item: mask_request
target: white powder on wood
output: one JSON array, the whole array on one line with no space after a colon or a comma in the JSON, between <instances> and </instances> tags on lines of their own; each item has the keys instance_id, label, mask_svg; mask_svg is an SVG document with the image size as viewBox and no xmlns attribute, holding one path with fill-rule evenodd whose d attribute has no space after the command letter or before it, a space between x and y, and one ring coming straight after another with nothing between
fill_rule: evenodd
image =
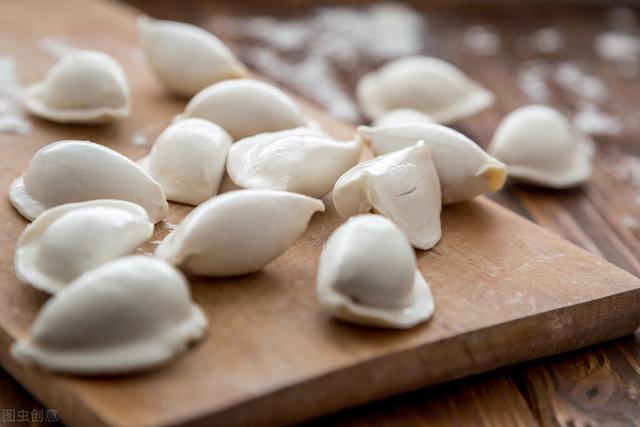
<instances>
[{"instance_id":1,"label":"white powder on wood","mask_svg":"<svg viewBox=\"0 0 640 427\"><path fill-rule=\"evenodd\" d=\"M15 62L13 58L8 56L0 56L0 133L5 133L23 135L28 133L31 129L31 123L26 119L23 105L24 93L24 89L17 80L15 72Z\"/></svg>"},{"instance_id":2,"label":"white powder on wood","mask_svg":"<svg viewBox=\"0 0 640 427\"><path fill-rule=\"evenodd\" d=\"M500 51L502 43L498 32L495 27L486 25L474 25L465 29L463 36L463 42L468 49L474 54L484 56L491 56L496 54Z\"/></svg>"},{"instance_id":3,"label":"white powder on wood","mask_svg":"<svg viewBox=\"0 0 640 427\"><path fill-rule=\"evenodd\" d=\"M583 133L590 135L617 135L624 132L624 127L623 123L620 119L602 111L594 104L590 103L583 103L579 108L578 112L573 116L573 123L575 127Z\"/></svg>"},{"instance_id":4,"label":"white powder on wood","mask_svg":"<svg viewBox=\"0 0 640 427\"><path fill-rule=\"evenodd\" d=\"M564 44L564 36L558 29L550 27L543 28L536 31L529 36L529 45L532 50L539 53L548 54L556 53L561 50Z\"/></svg>"},{"instance_id":5,"label":"white powder on wood","mask_svg":"<svg viewBox=\"0 0 640 427\"><path fill-rule=\"evenodd\" d=\"M426 30L426 22L420 14L408 6L396 3L381 3L364 8L329 6L319 8L302 19L288 19L261 16L234 18L223 23L232 38L238 40L249 39L249 45L242 48L240 53L244 60L268 77L289 86L300 94L313 100L337 117L353 121L359 118L358 110L350 96L340 84L336 70L351 73L359 69L361 63L380 62L421 52Z\"/></svg>"},{"instance_id":6,"label":"white powder on wood","mask_svg":"<svg viewBox=\"0 0 640 427\"><path fill-rule=\"evenodd\" d=\"M40 49L54 58L59 59L71 53L72 53L78 49L71 45L67 41L60 37L51 36L43 38L38 41L38 46Z\"/></svg>"},{"instance_id":7,"label":"white powder on wood","mask_svg":"<svg viewBox=\"0 0 640 427\"><path fill-rule=\"evenodd\" d=\"M138 131L133 134L131 139L133 144L134 145L138 146L142 146L147 145L148 141L145 135L142 131Z\"/></svg>"},{"instance_id":8,"label":"white powder on wood","mask_svg":"<svg viewBox=\"0 0 640 427\"><path fill-rule=\"evenodd\" d=\"M547 64L536 60L527 62L520 66L517 73L517 84L521 92L534 102L543 103L547 101L550 96L550 90L547 81Z\"/></svg>"},{"instance_id":9,"label":"white powder on wood","mask_svg":"<svg viewBox=\"0 0 640 427\"><path fill-rule=\"evenodd\" d=\"M571 92L579 98L599 101L605 99L608 94L608 90L606 84L599 78L586 72L577 64L573 62L563 62L556 67L553 75L554 81L562 88Z\"/></svg>"}]
</instances>

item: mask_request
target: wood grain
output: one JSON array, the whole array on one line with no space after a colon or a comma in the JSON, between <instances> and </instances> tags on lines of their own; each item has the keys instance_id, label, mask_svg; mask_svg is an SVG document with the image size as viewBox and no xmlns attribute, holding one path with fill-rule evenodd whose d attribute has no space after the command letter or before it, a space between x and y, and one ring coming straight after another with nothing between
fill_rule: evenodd
<instances>
[{"instance_id":1,"label":"wood grain","mask_svg":"<svg viewBox=\"0 0 640 427\"><path fill-rule=\"evenodd\" d=\"M458 412L448 407L455 401L460 402L460 399L476 399L478 395L487 396L505 395L512 398L504 399L510 404L497 407L491 405L489 400L485 400L484 404L473 408L476 409L481 416L490 418L483 418L485 425L499 425L500 422L506 425L512 425L506 420L517 420L522 419L525 424L529 419L526 415L520 416L517 414L528 414L523 405L519 405L515 402L522 402L521 398L514 390L513 384L510 380L506 380L501 376L504 380L495 381L488 381L486 386L483 386L482 380L478 380L480 385L477 382L470 390L477 390L475 395L472 391L466 394L450 392L452 397L448 404L446 400L439 402L436 400L432 407L435 410L441 408L441 421L453 413ZM555 231L566 233L566 236L575 242L592 250L599 248L596 244L590 246L589 242L593 240L589 236L575 220L571 221L571 215L565 215L567 218L564 223L559 224L553 219L562 213L566 212L566 208L557 201L557 195L551 194L547 194L548 199L546 205L539 203L537 199L523 197L522 192L528 192L529 190L516 187L510 187L507 194L516 196L514 197L505 197L503 193L498 196L498 200L501 200L514 206L518 212L524 211L536 218L540 222L552 228L556 224ZM131 134L136 128L123 128L120 126L116 126L114 131L113 127L108 132L98 131L98 137L104 137L104 141L110 143L117 140L120 144L129 140ZM481 117L462 124L463 130L472 130L467 133L479 132L478 128L487 131L495 124L495 120ZM89 42L85 42L81 36L82 30L74 30L73 25L70 25L64 29L65 35L68 30L73 34L77 34L77 39L71 40L76 44L89 46L106 42L98 38ZM198 6L193 6L194 2L191 6L187 5L183 8L172 8L170 7L166 10L185 10L190 13L194 13L199 16L199 19L209 19L203 14L199 14ZM146 92L146 95L153 95L154 99L158 100L158 104L163 104L166 102L173 103L174 101L168 100L155 88ZM460 420L471 420L474 416L474 411L460 413ZM424 424L430 422L417 415L416 425L437 425L437 420L432 424ZM99 22L93 22L89 23L84 23L85 27L98 28L102 28ZM74 129L60 129L54 126L56 132L69 134ZM127 151L133 155L142 150L141 148L135 148L127 147ZM542 205L537 214L532 215L529 210L538 205ZM502 409L509 412L509 417L499 418L502 413ZM630 263L630 258L626 255L620 257L620 260ZM44 67L35 71L32 80L34 80ZM117 56L122 54L112 45L113 53ZM160 130L162 125L159 124L160 127L149 132L152 135ZM398 409L394 413L401 417L403 409ZM560 400L565 395L562 393L555 397ZM151 78L148 83L148 89L153 86ZM433 398L426 397L427 401L433 402ZM510 385L508 388L504 386L505 381ZM167 110L167 114L174 108L173 106ZM474 120L480 120L479 124L474 124ZM372 418L370 422L376 422L377 418ZM543 412L536 408L536 414ZM610 247L617 248L615 242ZM94 129L87 133L93 135ZM102 12L109 16L109 14L106 10ZM606 311L603 306L599 311ZM527 388L527 390L533 390L532 386ZM50 127L52 126L42 123L42 125ZM544 201L544 193L540 199ZM145 72L134 66L138 71ZM151 117L144 117L148 121ZM24 55L30 54L27 50ZM480 141L487 140L478 138ZM206 10L211 10L208 6ZM534 373L532 377L537 377ZM76 22L81 21L79 18ZM412 406L409 402L410 407L416 407ZM442 410L443 407L448 409ZM592 314L590 310L588 314ZM77 419L74 423L78 423ZM104 28L105 32L108 29ZM136 120L143 118L139 117ZM603 313L598 314L603 316ZM464 405L465 409L468 406ZM581 315L583 317L586 313ZM541 218L547 221L541 220Z\"/></svg>"}]
</instances>

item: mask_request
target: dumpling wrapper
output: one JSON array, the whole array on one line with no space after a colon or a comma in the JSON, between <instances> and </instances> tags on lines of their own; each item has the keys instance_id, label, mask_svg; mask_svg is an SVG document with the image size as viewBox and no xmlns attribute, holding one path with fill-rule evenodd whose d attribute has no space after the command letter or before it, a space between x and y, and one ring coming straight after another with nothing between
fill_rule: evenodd
<instances>
[{"instance_id":1,"label":"dumpling wrapper","mask_svg":"<svg viewBox=\"0 0 640 427\"><path fill-rule=\"evenodd\" d=\"M85 375L123 374L152 368L167 362L190 344L202 338L207 326L207 320L200 308L192 303L188 284L181 273L163 261L145 256L131 256L116 260L85 273L46 302L34 321L29 333L14 344L10 350L13 357L24 363L38 365L48 370L72 374Z\"/></svg>"},{"instance_id":2,"label":"dumpling wrapper","mask_svg":"<svg viewBox=\"0 0 640 427\"><path fill-rule=\"evenodd\" d=\"M239 186L250 189L280 190L304 194L316 198L320 198L330 192L338 178L347 170L357 163L362 151L363 145L360 141L336 141L326 136L319 136L317 131L302 128L295 130L260 134L240 140L231 146L227 161L227 171L231 179Z\"/></svg>"},{"instance_id":3,"label":"dumpling wrapper","mask_svg":"<svg viewBox=\"0 0 640 427\"><path fill-rule=\"evenodd\" d=\"M13 181L9 190L9 198L12 204L25 218L32 220L49 208L62 204L101 199L115 199L133 202L143 207L147 212L152 223L160 222L167 215L168 205L160 185L135 163L112 149L87 141L65 140L51 143L36 152L30 161L25 174Z\"/></svg>"},{"instance_id":4,"label":"dumpling wrapper","mask_svg":"<svg viewBox=\"0 0 640 427\"><path fill-rule=\"evenodd\" d=\"M372 126L375 127L390 125L410 123L434 123L434 120L426 114L417 110L406 108L401 108L399 109L391 110L375 118L372 122Z\"/></svg>"},{"instance_id":5,"label":"dumpling wrapper","mask_svg":"<svg viewBox=\"0 0 640 427\"><path fill-rule=\"evenodd\" d=\"M279 191L255 190L238 190L219 195L199 206L188 214L174 231L169 234L156 249L154 255L193 274L208 276L232 276L248 274L259 270L275 259L291 246L304 232L313 213L324 211L324 204L319 200L295 193Z\"/></svg>"},{"instance_id":6,"label":"dumpling wrapper","mask_svg":"<svg viewBox=\"0 0 640 427\"><path fill-rule=\"evenodd\" d=\"M440 215L442 206L440 184L430 151L421 140L416 145L360 163L348 171L336 182L333 192L333 201L338 214L344 218L373 211L384 215L396 224L408 238L413 246L419 249L429 249L437 244L441 237L441 228Z\"/></svg>"},{"instance_id":7,"label":"dumpling wrapper","mask_svg":"<svg viewBox=\"0 0 640 427\"><path fill-rule=\"evenodd\" d=\"M196 26L179 22L152 19L145 16L140 16L137 21L138 32L141 39L146 61L165 86L172 92L182 96L192 96L206 87L222 80L245 77L247 73L246 68L226 46L213 34Z\"/></svg>"},{"instance_id":8,"label":"dumpling wrapper","mask_svg":"<svg viewBox=\"0 0 640 427\"><path fill-rule=\"evenodd\" d=\"M138 162L161 186L167 199L176 202L193 205L197 205L209 199L217 193L225 170L225 166L228 150L232 142L231 137L219 126L206 120L200 119L186 119L172 124L160 134L153 146L149 155Z\"/></svg>"},{"instance_id":9,"label":"dumpling wrapper","mask_svg":"<svg viewBox=\"0 0 640 427\"><path fill-rule=\"evenodd\" d=\"M507 168L503 163L489 155L474 142L459 132L441 125L424 123L409 123L403 124L374 127L359 126L356 132L375 154L386 154L413 145L421 139L430 148L440 181L444 205L468 200L478 195L491 191L498 191L503 187L507 176Z\"/></svg>"},{"instance_id":10,"label":"dumpling wrapper","mask_svg":"<svg viewBox=\"0 0 640 427\"><path fill-rule=\"evenodd\" d=\"M87 202L73 203L57 206L46 211L24 229L17 243L15 258L15 269L18 279L48 293L56 293L85 272L130 253L137 247L151 237L153 228L144 209L136 204L119 200L96 200Z\"/></svg>"},{"instance_id":11,"label":"dumpling wrapper","mask_svg":"<svg viewBox=\"0 0 640 427\"><path fill-rule=\"evenodd\" d=\"M402 108L408 108L420 111L426 114L436 122L446 124L476 113L492 105L495 98L490 91L468 77L454 66L438 58L422 56L414 56L399 59L389 62L376 71L366 75L358 82L356 93L359 104L366 117L372 120L391 110Z\"/></svg>"},{"instance_id":12,"label":"dumpling wrapper","mask_svg":"<svg viewBox=\"0 0 640 427\"><path fill-rule=\"evenodd\" d=\"M509 176L531 184L558 189L576 186L588 180L592 172L591 158L588 148L581 143L583 136L578 133L564 116L556 110L546 106L534 105L520 108L507 115L500 123L493 137L489 150L496 158L508 165Z\"/></svg>"},{"instance_id":13,"label":"dumpling wrapper","mask_svg":"<svg viewBox=\"0 0 640 427\"><path fill-rule=\"evenodd\" d=\"M427 320L432 316L435 308L429 285L417 269L415 254L402 232L389 220L379 215L359 215L352 218L335 230L326 243L320 257L317 280L317 295L321 305L331 316L341 320L360 325L393 328L409 328Z\"/></svg>"},{"instance_id":14,"label":"dumpling wrapper","mask_svg":"<svg viewBox=\"0 0 640 427\"><path fill-rule=\"evenodd\" d=\"M130 109L130 96L128 82L120 65L111 57L101 52L89 50L79 50L68 54L56 63L47 73L43 81L29 86L26 92L25 105L29 112L39 117L61 123L94 124L109 122L114 119L128 116Z\"/></svg>"},{"instance_id":15,"label":"dumpling wrapper","mask_svg":"<svg viewBox=\"0 0 640 427\"><path fill-rule=\"evenodd\" d=\"M196 117L205 119L215 123L223 128L236 140L261 133L279 131L308 125L310 121L304 115L297 104L285 93L276 87L257 80L247 79L236 79L216 83L204 89L192 98L187 105L183 114L179 115L177 119Z\"/></svg>"}]
</instances>

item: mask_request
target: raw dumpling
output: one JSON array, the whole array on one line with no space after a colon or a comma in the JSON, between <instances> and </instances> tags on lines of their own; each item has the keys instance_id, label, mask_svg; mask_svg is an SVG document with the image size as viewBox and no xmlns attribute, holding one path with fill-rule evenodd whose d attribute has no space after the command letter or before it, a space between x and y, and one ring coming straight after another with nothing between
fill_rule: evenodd
<instances>
[{"instance_id":1,"label":"raw dumpling","mask_svg":"<svg viewBox=\"0 0 640 427\"><path fill-rule=\"evenodd\" d=\"M493 104L494 98L492 93L469 78L457 68L441 59L430 57L417 56L398 59L386 64L378 70L363 77L357 84L357 97L361 108L368 119L374 119L391 110L402 108L408 108L420 111L426 114L438 123L449 123L480 111Z\"/></svg>"},{"instance_id":2,"label":"raw dumpling","mask_svg":"<svg viewBox=\"0 0 640 427\"><path fill-rule=\"evenodd\" d=\"M324 212L323 202L300 194L280 191L252 190L240 190L222 194L213 198L195 209L185 217L176 230L169 234L156 249L155 255L174 265L182 266L187 272L208 276L231 276L247 274L261 269L291 246L303 234L312 215L317 211Z\"/></svg>"},{"instance_id":3,"label":"raw dumpling","mask_svg":"<svg viewBox=\"0 0 640 427\"><path fill-rule=\"evenodd\" d=\"M168 200L188 204L197 205L209 199L217 193L225 168L225 163L228 150L232 142L231 137L219 126L206 120L200 119L185 119L170 126L159 136L152 148L150 154L139 162L140 166L148 172L161 186Z\"/></svg>"},{"instance_id":4,"label":"raw dumpling","mask_svg":"<svg viewBox=\"0 0 640 427\"><path fill-rule=\"evenodd\" d=\"M546 106L533 105L520 108L507 115L498 126L489 148L490 152L498 159L507 164L510 176L519 180L546 187L557 188L565 188L578 185L589 179L592 169L590 155L587 148L581 143L582 137L572 127L566 118L556 110Z\"/></svg>"},{"instance_id":5,"label":"raw dumpling","mask_svg":"<svg viewBox=\"0 0 640 427\"><path fill-rule=\"evenodd\" d=\"M344 218L373 210L387 217L399 227L417 249L428 249L436 245L441 237L440 215L442 206L440 184L430 151L421 140L416 145L360 163L348 171L336 182L333 192L333 201L338 214Z\"/></svg>"},{"instance_id":6,"label":"raw dumpling","mask_svg":"<svg viewBox=\"0 0 640 427\"><path fill-rule=\"evenodd\" d=\"M168 206L160 185L135 163L110 148L87 141L67 140L52 143L37 151L30 161L25 174L14 181L9 190L9 198L14 207L27 219L32 220L49 208L66 203L100 199L114 199L130 201L143 207L147 212L151 222L156 223L162 220L166 215Z\"/></svg>"},{"instance_id":7,"label":"raw dumpling","mask_svg":"<svg viewBox=\"0 0 640 427\"><path fill-rule=\"evenodd\" d=\"M239 186L250 189L261 189L289 191L304 194L316 198L320 198L331 191L337 179L346 171L358 162L363 146L360 141L337 141L325 136L318 136L317 131L301 128L294 130L260 134L240 140L230 148L227 163L227 171L231 179Z\"/></svg>"},{"instance_id":8,"label":"raw dumpling","mask_svg":"<svg viewBox=\"0 0 640 427\"><path fill-rule=\"evenodd\" d=\"M137 204L118 200L97 200L61 205L47 210L24 229L17 243L15 259L15 269L18 279L48 293L56 293L83 273L122 256L129 254L138 246L150 238L153 231L153 225L149 221L146 211Z\"/></svg>"},{"instance_id":9,"label":"raw dumpling","mask_svg":"<svg viewBox=\"0 0 640 427\"><path fill-rule=\"evenodd\" d=\"M243 77L247 75L246 69L235 56L217 37L201 28L185 23L159 20L155 20L145 16L140 16L137 21L138 29L147 62L155 73L167 88L178 95L187 96L193 96L199 91L212 84L222 80Z\"/></svg>"},{"instance_id":10,"label":"raw dumpling","mask_svg":"<svg viewBox=\"0 0 640 427\"><path fill-rule=\"evenodd\" d=\"M55 122L66 123L104 123L120 117L128 117L130 108L129 89L126 77L120 65L112 58L104 53L88 50L79 50L66 55L49 70L42 82L32 85L27 89L25 105L32 114Z\"/></svg>"},{"instance_id":11,"label":"raw dumpling","mask_svg":"<svg viewBox=\"0 0 640 427\"><path fill-rule=\"evenodd\" d=\"M410 123L432 123L434 122L432 118L423 112L417 110L406 108L401 108L386 112L376 118L372 122L372 126L376 127L381 126Z\"/></svg>"},{"instance_id":12,"label":"raw dumpling","mask_svg":"<svg viewBox=\"0 0 640 427\"><path fill-rule=\"evenodd\" d=\"M419 140L423 140L430 149L439 176L443 200L443 205L467 200L489 191L498 191L504 184L507 174L507 170L504 164L490 156L471 140L462 134L450 128L436 124L420 123L403 124L374 127L359 126L357 132L359 136L372 150L376 154L386 154L413 145Z\"/></svg>"},{"instance_id":13,"label":"raw dumpling","mask_svg":"<svg viewBox=\"0 0 640 427\"><path fill-rule=\"evenodd\" d=\"M116 260L83 274L48 301L38 314L28 335L15 343L11 349L12 356L24 363L33 363L46 369L65 373L85 375L129 373L161 365L186 348L188 344L202 338L206 329L207 321L200 308L192 303L188 285L182 274L163 261L144 256L131 256Z\"/></svg>"},{"instance_id":14,"label":"raw dumpling","mask_svg":"<svg viewBox=\"0 0 640 427\"><path fill-rule=\"evenodd\" d=\"M257 134L295 128L307 125L308 121L296 103L286 94L277 88L264 82L250 79L236 79L216 83L199 92L187 105L184 113L177 118L197 117L209 120L221 126L236 140Z\"/></svg>"},{"instance_id":15,"label":"raw dumpling","mask_svg":"<svg viewBox=\"0 0 640 427\"><path fill-rule=\"evenodd\" d=\"M429 285L416 268L416 260L414 252L406 238L394 224L385 218L378 215L360 215L351 218L331 235L322 252L318 269L317 286L317 295L322 306L331 316L349 322L363 325L393 328L410 328L430 318L435 308Z\"/></svg>"}]
</instances>

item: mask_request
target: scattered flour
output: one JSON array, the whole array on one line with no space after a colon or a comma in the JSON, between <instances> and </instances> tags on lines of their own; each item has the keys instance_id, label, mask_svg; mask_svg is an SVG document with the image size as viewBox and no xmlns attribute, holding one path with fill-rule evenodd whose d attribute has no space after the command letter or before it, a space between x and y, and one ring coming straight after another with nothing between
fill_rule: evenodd
<instances>
[{"instance_id":1,"label":"scattered flour","mask_svg":"<svg viewBox=\"0 0 640 427\"><path fill-rule=\"evenodd\" d=\"M147 144L148 142L147 138L144 133L145 132L139 131L133 134L131 139L133 144L137 146L143 146Z\"/></svg>"},{"instance_id":2,"label":"scattered flour","mask_svg":"<svg viewBox=\"0 0 640 427\"><path fill-rule=\"evenodd\" d=\"M564 45L564 35L557 29L552 27L548 27L537 30L529 36L529 47L535 52L546 54L551 54L560 51Z\"/></svg>"},{"instance_id":3,"label":"scattered flour","mask_svg":"<svg viewBox=\"0 0 640 427\"><path fill-rule=\"evenodd\" d=\"M586 72L577 64L573 62L563 62L556 66L553 76L554 81L562 88L573 93L580 98L585 98L598 101L604 100L608 94L608 90L606 84L599 78Z\"/></svg>"},{"instance_id":4,"label":"scattered flour","mask_svg":"<svg viewBox=\"0 0 640 427\"><path fill-rule=\"evenodd\" d=\"M62 38L53 36L43 38L38 41L38 46L40 49L54 58L59 59L77 50L77 49Z\"/></svg>"},{"instance_id":5,"label":"scattered flour","mask_svg":"<svg viewBox=\"0 0 640 427\"><path fill-rule=\"evenodd\" d=\"M466 28L463 34L463 41L466 47L472 52L477 55L486 56L491 56L496 54L501 50L502 42L496 27L485 25L474 25Z\"/></svg>"},{"instance_id":6,"label":"scattered flour","mask_svg":"<svg viewBox=\"0 0 640 427\"><path fill-rule=\"evenodd\" d=\"M8 56L0 56L0 133L5 133L21 135L27 134L31 129L31 124L26 118L23 106L24 88L17 82L15 71L15 62L13 58Z\"/></svg>"},{"instance_id":7,"label":"scattered flour","mask_svg":"<svg viewBox=\"0 0 640 427\"><path fill-rule=\"evenodd\" d=\"M177 227L177 225L169 222L164 221L161 223L163 227L169 230L175 230Z\"/></svg>"},{"instance_id":8,"label":"scattered flour","mask_svg":"<svg viewBox=\"0 0 640 427\"><path fill-rule=\"evenodd\" d=\"M573 118L573 123L575 127L583 133L589 135L618 135L624 132L624 126L622 121L618 118L607 113L600 111L597 105L590 103L582 103Z\"/></svg>"},{"instance_id":9,"label":"scattered flour","mask_svg":"<svg viewBox=\"0 0 640 427\"><path fill-rule=\"evenodd\" d=\"M594 46L597 54L603 59L615 62L620 62L637 61L640 56L640 38L627 33L606 31L597 35L594 42Z\"/></svg>"},{"instance_id":10,"label":"scattered flour","mask_svg":"<svg viewBox=\"0 0 640 427\"><path fill-rule=\"evenodd\" d=\"M640 221L637 219L629 215L623 215L622 219L622 223L624 227L634 230L636 230L640 229Z\"/></svg>"},{"instance_id":11,"label":"scattered flour","mask_svg":"<svg viewBox=\"0 0 640 427\"><path fill-rule=\"evenodd\" d=\"M547 64L543 62L535 60L531 60L521 65L517 73L517 84L521 92L532 101L540 103L546 102L550 96L550 90L547 81Z\"/></svg>"},{"instance_id":12,"label":"scattered flour","mask_svg":"<svg viewBox=\"0 0 640 427\"><path fill-rule=\"evenodd\" d=\"M333 115L352 121L359 119L358 109L337 78L336 72L354 73L363 62L380 62L421 52L427 26L422 16L409 6L397 3L382 3L363 8L336 6L320 7L303 19L289 19L261 16L234 18L223 23L232 39L249 39L253 44L240 50L241 56L252 66L270 78L289 85L299 93L319 103Z\"/></svg>"}]
</instances>

